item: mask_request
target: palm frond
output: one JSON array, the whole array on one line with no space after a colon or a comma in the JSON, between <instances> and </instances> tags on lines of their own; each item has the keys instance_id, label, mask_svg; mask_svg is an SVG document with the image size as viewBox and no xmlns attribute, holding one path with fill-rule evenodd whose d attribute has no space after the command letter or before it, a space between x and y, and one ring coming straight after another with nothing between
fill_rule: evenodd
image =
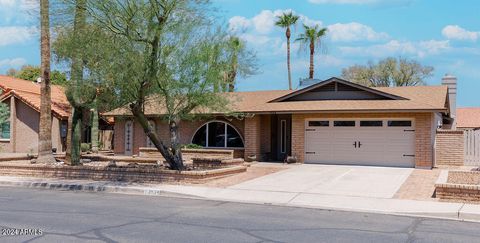
<instances>
[{"instance_id":1,"label":"palm frond","mask_svg":"<svg viewBox=\"0 0 480 243\"><path fill-rule=\"evenodd\" d=\"M293 12L289 11L291 12L284 12L282 15L278 16L277 17L277 21L276 19L275 25L283 28L287 28L291 26L297 24L295 23L299 20L299 16L293 14Z\"/></svg>"}]
</instances>

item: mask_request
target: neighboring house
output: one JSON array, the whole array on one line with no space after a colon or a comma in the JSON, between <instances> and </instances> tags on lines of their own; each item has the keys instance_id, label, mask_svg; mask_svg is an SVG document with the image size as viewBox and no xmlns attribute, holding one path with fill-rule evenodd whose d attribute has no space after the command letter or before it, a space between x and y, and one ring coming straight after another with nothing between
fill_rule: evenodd
<instances>
[{"instance_id":1,"label":"neighboring house","mask_svg":"<svg viewBox=\"0 0 480 243\"><path fill-rule=\"evenodd\" d=\"M40 113L40 83L0 75L0 101L8 105L10 109L10 117L9 122L3 125L0 129L0 148L2 152L13 152L36 153L38 146L38 137ZM64 89L61 86L51 85L52 113L52 148L60 152L66 150L65 146L67 127L67 122L70 111L70 106L64 93Z\"/></svg>"},{"instance_id":2,"label":"neighboring house","mask_svg":"<svg viewBox=\"0 0 480 243\"><path fill-rule=\"evenodd\" d=\"M280 90L248 92L237 92L228 94L232 101L231 110L245 114L243 119L219 113L211 114L211 119L206 120L184 121L180 123L180 139L183 144L198 144L207 148L224 149L234 149L236 157L245 157L256 156L258 160L283 161L287 155L293 155L302 163L348 164L428 168L433 167L434 147L436 130L445 123L455 124L450 112L454 109L455 92L447 92L456 88L456 79L450 76L443 79L449 85L435 86L394 87L370 88L343 80L335 77L296 91ZM116 154L137 154L140 147L152 146L139 124L135 122L127 106L105 113L115 117L114 141ZM161 119L164 109L160 101L152 97L146 103L145 112L156 132L165 141L169 141L169 132L167 124Z\"/></svg>"},{"instance_id":3,"label":"neighboring house","mask_svg":"<svg viewBox=\"0 0 480 243\"><path fill-rule=\"evenodd\" d=\"M480 129L480 107L473 107L469 108L457 108L457 118L456 116L457 124L457 128L460 129L465 130Z\"/></svg>"}]
</instances>

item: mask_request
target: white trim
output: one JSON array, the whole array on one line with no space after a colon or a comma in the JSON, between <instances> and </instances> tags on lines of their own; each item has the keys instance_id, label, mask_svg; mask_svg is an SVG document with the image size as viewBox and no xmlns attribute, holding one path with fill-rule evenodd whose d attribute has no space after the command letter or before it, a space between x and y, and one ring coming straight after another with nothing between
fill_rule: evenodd
<instances>
[{"instance_id":1,"label":"white trim","mask_svg":"<svg viewBox=\"0 0 480 243\"><path fill-rule=\"evenodd\" d=\"M235 130L240 137L245 147L245 142L243 137L242 135L236 127L232 124L226 121L222 120L212 120L204 123L196 129L192 136L190 140L190 143L193 144L193 139L199 130L204 126L206 126L206 146L203 148L216 148L216 149L220 148L229 149L227 148L236 149L245 148L243 147L227 147L227 126L225 126L225 147L209 147L208 144L209 144L208 137L209 128L208 124L214 122L225 123L223 124L229 125Z\"/></svg>"}]
</instances>

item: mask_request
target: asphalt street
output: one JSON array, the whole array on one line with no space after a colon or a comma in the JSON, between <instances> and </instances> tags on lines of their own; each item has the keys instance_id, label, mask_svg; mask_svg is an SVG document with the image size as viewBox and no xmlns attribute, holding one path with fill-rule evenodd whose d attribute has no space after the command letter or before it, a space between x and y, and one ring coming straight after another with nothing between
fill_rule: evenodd
<instances>
[{"instance_id":1,"label":"asphalt street","mask_svg":"<svg viewBox=\"0 0 480 243\"><path fill-rule=\"evenodd\" d=\"M140 196L116 194L41 190L0 187L0 242L480 242L480 223L411 217L287 207L235 203L163 197Z\"/></svg>"}]
</instances>

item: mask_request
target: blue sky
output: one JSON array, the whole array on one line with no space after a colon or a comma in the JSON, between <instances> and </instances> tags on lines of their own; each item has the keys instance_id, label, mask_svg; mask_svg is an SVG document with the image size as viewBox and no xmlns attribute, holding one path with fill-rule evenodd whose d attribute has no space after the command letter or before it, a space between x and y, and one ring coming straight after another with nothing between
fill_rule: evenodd
<instances>
[{"instance_id":1,"label":"blue sky","mask_svg":"<svg viewBox=\"0 0 480 243\"><path fill-rule=\"evenodd\" d=\"M309 24L318 24L329 29L322 53L316 57L315 77L321 79L340 75L343 68L356 64L363 64L390 56L410 58L435 68L434 76L427 81L429 85L439 84L442 76L447 73L457 76L459 81L458 100L459 106L480 106L480 31L480 1L472 0L453 1L449 0L214 0L213 2L232 31L248 42L247 46L257 52L261 72L256 75L238 80L238 90L288 89L284 31L272 25L277 15L286 10L291 10L302 17L302 22ZM0 73L4 73L8 68L39 63L39 46L35 15L31 10L33 0L0 0ZM292 77L295 87L299 79L307 76L308 66L308 55L294 43L292 53ZM300 23L294 30L293 36L298 35L302 30Z\"/></svg>"}]
</instances>

